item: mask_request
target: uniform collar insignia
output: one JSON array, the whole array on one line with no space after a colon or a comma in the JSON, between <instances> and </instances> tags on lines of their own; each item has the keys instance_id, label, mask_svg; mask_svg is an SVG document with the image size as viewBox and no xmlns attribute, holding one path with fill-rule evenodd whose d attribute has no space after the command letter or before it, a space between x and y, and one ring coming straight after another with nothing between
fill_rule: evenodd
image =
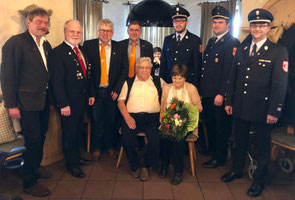
<instances>
[{"instance_id":1,"label":"uniform collar insignia","mask_svg":"<svg viewBox=\"0 0 295 200\"><path fill-rule=\"evenodd\" d=\"M184 37L187 39L190 37L186 36Z\"/></svg>"},{"instance_id":2,"label":"uniform collar insignia","mask_svg":"<svg viewBox=\"0 0 295 200\"><path fill-rule=\"evenodd\" d=\"M175 38L175 35L173 35L172 38Z\"/></svg>"},{"instance_id":3,"label":"uniform collar insignia","mask_svg":"<svg viewBox=\"0 0 295 200\"><path fill-rule=\"evenodd\" d=\"M268 46L264 46L264 49L267 50L268 50Z\"/></svg>"},{"instance_id":4,"label":"uniform collar insignia","mask_svg":"<svg viewBox=\"0 0 295 200\"><path fill-rule=\"evenodd\" d=\"M247 46L243 48L245 49L243 50L247 50L248 46Z\"/></svg>"}]
</instances>

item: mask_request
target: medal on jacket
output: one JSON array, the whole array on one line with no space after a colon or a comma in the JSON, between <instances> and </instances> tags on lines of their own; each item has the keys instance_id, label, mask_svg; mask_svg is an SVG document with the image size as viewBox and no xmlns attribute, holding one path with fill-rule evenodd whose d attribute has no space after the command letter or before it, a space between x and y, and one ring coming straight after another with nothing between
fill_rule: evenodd
<instances>
[{"instance_id":1,"label":"medal on jacket","mask_svg":"<svg viewBox=\"0 0 295 200\"><path fill-rule=\"evenodd\" d=\"M215 62L218 63L218 58L215 58Z\"/></svg>"}]
</instances>

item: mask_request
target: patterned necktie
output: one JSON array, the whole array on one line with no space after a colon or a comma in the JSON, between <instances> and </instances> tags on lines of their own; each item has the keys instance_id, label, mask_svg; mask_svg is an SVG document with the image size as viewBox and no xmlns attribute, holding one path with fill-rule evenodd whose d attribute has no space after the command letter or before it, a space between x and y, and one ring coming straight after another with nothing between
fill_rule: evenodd
<instances>
[{"instance_id":1,"label":"patterned necktie","mask_svg":"<svg viewBox=\"0 0 295 200\"><path fill-rule=\"evenodd\" d=\"M73 48L76 54L78 59L83 72L84 77L86 78L86 67L84 61L78 48L77 47L76 45L74 48Z\"/></svg>"},{"instance_id":2,"label":"patterned necktie","mask_svg":"<svg viewBox=\"0 0 295 200\"><path fill-rule=\"evenodd\" d=\"M105 46L106 46L105 44L101 44L100 60L101 64L101 78L100 82L102 85L106 85L107 83L107 78L108 80L107 73L107 68L106 57Z\"/></svg>"},{"instance_id":3,"label":"patterned necktie","mask_svg":"<svg viewBox=\"0 0 295 200\"><path fill-rule=\"evenodd\" d=\"M129 72L128 74L129 78L133 78L134 76L135 70L134 70L136 55L136 48L135 50L136 43L132 43L132 48L130 53L129 64Z\"/></svg>"},{"instance_id":4,"label":"patterned necktie","mask_svg":"<svg viewBox=\"0 0 295 200\"><path fill-rule=\"evenodd\" d=\"M254 44L252 49L251 56L254 56L256 52L257 45L255 44Z\"/></svg>"}]
</instances>

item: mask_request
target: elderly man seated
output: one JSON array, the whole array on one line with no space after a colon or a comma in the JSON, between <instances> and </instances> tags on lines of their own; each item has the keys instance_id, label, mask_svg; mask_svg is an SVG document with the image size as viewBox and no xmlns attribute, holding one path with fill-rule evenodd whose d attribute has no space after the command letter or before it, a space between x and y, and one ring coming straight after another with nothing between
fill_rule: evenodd
<instances>
[{"instance_id":1,"label":"elderly man seated","mask_svg":"<svg viewBox=\"0 0 295 200\"><path fill-rule=\"evenodd\" d=\"M148 178L148 172L149 168L157 169L159 158L159 148L160 142L158 126L159 126L160 99L162 88L165 83L163 80L158 77L151 76L152 63L150 58L146 57L140 57L136 63L136 77L127 80L124 84L118 99L118 107L124 119L122 125L122 144L127 155L130 165L132 174L134 178L138 178L142 181L146 181ZM141 131L146 134L148 141L144 158L144 162L141 166L136 151L137 138L136 134Z\"/></svg>"}]
</instances>

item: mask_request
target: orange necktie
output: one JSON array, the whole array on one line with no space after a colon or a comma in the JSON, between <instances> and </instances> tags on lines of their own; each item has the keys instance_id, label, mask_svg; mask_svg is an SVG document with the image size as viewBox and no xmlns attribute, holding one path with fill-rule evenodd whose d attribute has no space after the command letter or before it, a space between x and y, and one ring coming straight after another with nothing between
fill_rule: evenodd
<instances>
[{"instance_id":1,"label":"orange necktie","mask_svg":"<svg viewBox=\"0 0 295 200\"><path fill-rule=\"evenodd\" d=\"M130 53L129 66L129 78L133 78L134 76L134 74L135 70L134 70L136 55L136 48L135 50L136 43L132 43L132 48Z\"/></svg>"},{"instance_id":2,"label":"orange necktie","mask_svg":"<svg viewBox=\"0 0 295 200\"><path fill-rule=\"evenodd\" d=\"M100 60L101 62L101 78L100 82L102 85L106 85L107 83L107 78L108 80L107 73L107 68L106 57L105 46L106 46L105 44L101 44Z\"/></svg>"}]
</instances>

